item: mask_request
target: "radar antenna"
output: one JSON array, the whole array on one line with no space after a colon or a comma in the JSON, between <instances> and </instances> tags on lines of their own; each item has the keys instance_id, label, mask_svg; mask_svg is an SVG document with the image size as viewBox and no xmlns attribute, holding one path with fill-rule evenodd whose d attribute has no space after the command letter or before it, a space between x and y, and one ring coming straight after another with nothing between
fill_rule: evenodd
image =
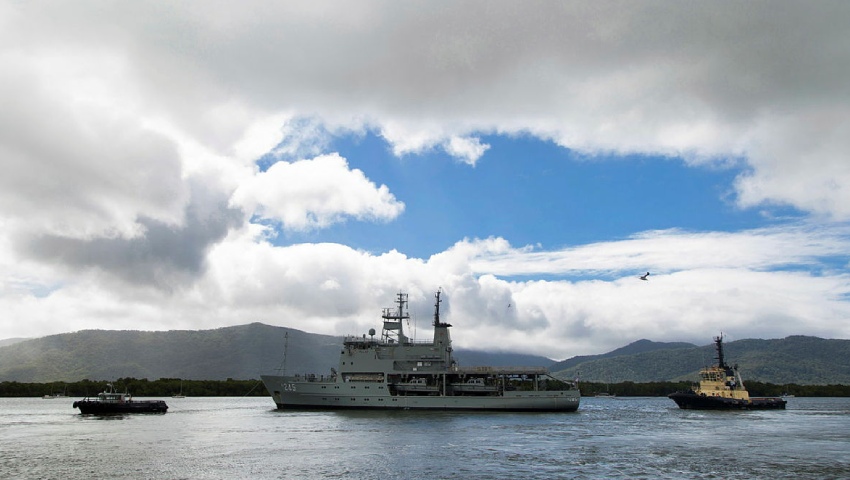
<instances>
[{"instance_id":1,"label":"radar antenna","mask_svg":"<svg viewBox=\"0 0 850 480\"><path fill-rule=\"evenodd\" d=\"M722 368L728 368L725 362L723 351L722 340L723 342L723 336L722 331L719 336L713 338L716 346L718 366Z\"/></svg>"},{"instance_id":2,"label":"radar antenna","mask_svg":"<svg viewBox=\"0 0 850 480\"><path fill-rule=\"evenodd\" d=\"M390 343L397 340L399 343L403 344L407 342L407 338L403 330L403 320L409 320L409 313L406 312L406 307L408 303L408 294L399 292L397 295L397 309L395 312L390 308L385 308L382 315L383 321L382 337L383 341Z\"/></svg>"},{"instance_id":3,"label":"radar antenna","mask_svg":"<svg viewBox=\"0 0 850 480\"><path fill-rule=\"evenodd\" d=\"M277 371L279 375L286 375L286 367L288 347L288 330L284 337L284 347L283 358L282 362Z\"/></svg>"},{"instance_id":4,"label":"radar antenna","mask_svg":"<svg viewBox=\"0 0 850 480\"><path fill-rule=\"evenodd\" d=\"M442 301L440 297L441 293L441 288L438 289L435 295L436 300L435 303L435 309L433 327L451 327L451 325L440 321L440 304Z\"/></svg>"}]
</instances>

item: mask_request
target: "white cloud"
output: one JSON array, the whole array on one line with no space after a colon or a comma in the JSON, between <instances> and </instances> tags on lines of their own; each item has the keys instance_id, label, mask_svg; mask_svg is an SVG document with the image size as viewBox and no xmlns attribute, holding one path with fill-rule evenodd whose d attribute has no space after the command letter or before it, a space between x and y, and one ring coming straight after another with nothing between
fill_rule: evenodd
<instances>
[{"instance_id":1,"label":"white cloud","mask_svg":"<svg viewBox=\"0 0 850 480\"><path fill-rule=\"evenodd\" d=\"M486 144L482 144L478 138L451 137L448 142L445 148L448 153L455 157L462 158L469 164L474 166L477 161L486 151L490 146Z\"/></svg>"},{"instance_id":2,"label":"white cloud","mask_svg":"<svg viewBox=\"0 0 850 480\"><path fill-rule=\"evenodd\" d=\"M256 213L264 218L281 221L285 229L304 230L326 227L334 223L342 221L347 217L384 221L392 220L404 210L404 204L396 200L385 185L378 187L366 178L363 172L357 169L349 169L347 161L337 154L333 154L294 162L277 162L266 171L258 173L254 178L242 184L235 192L233 198L234 203Z\"/></svg>"},{"instance_id":3,"label":"white cloud","mask_svg":"<svg viewBox=\"0 0 850 480\"><path fill-rule=\"evenodd\" d=\"M102 236L134 236L140 234L138 215L180 225L187 194L181 179L180 161L174 143L139 125L139 95L133 90L125 62L108 53L82 53L72 50L59 52L37 52L32 55L6 51L0 54L10 74L0 81L0 101L4 106L0 121L0 154L4 171L0 178L0 213L19 228L83 238Z\"/></svg>"},{"instance_id":4,"label":"white cloud","mask_svg":"<svg viewBox=\"0 0 850 480\"><path fill-rule=\"evenodd\" d=\"M843 256L850 247L850 230L846 225L800 224L737 232L691 232L675 230L645 232L620 242L600 242L557 251L531 252L528 247L513 249L502 240L494 239L459 242L449 252L457 250L469 259L471 271L478 273L491 273L505 276L524 275L595 275L628 271L642 273L646 270L669 272L688 269L717 268L764 270L781 268L791 265L817 265L822 257Z\"/></svg>"},{"instance_id":5,"label":"white cloud","mask_svg":"<svg viewBox=\"0 0 850 480\"><path fill-rule=\"evenodd\" d=\"M829 260L846 262L847 234L833 223L733 233L663 231L552 252L513 247L500 238L462 242L424 261L392 251L378 256L329 243L275 247L263 239L268 232L246 220L253 212L294 229L320 228L347 219L390 221L402 213L404 204L337 155L324 155L329 133L377 130L399 156L439 149L470 165L487 161L484 134L524 134L550 141L596 158L610 152L662 154L694 165L740 163L747 169L734 185L741 208L783 203L834 221L850 220L850 164L847 160L850 115L848 3L757 3L665 4L611 2L518 4L507 2L436 3L402 6L396 2L281 4L246 2L33 3L0 4L0 167L0 319L0 337L41 335L83 328L206 328L257 320L326 333L351 333L374 326L377 313L399 288L409 290L426 318L435 286L444 286L460 345L524 350L557 357L602 351L646 335L658 340L705 339L732 322L737 335L781 336L804 324L810 334L846 338L848 277ZM253 162L264 153L282 160L260 173ZM654 270L651 282L637 282L635 273Z\"/></svg>"},{"instance_id":6,"label":"white cloud","mask_svg":"<svg viewBox=\"0 0 850 480\"><path fill-rule=\"evenodd\" d=\"M791 205L803 210L840 220L850 219L850 137L846 132L850 131L850 108L843 104L816 108L802 108L792 114L775 115L760 121L759 128L755 129L751 159L752 171L738 178L736 185L739 195L739 203L744 207L751 207L767 202Z\"/></svg>"},{"instance_id":7,"label":"white cloud","mask_svg":"<svg viewBox=\"0 0 850 480\"><path fill-rule=\"evenodd\" d=\"M850 63L845 45L850 35L841 21L849 8L844 4L782 5L722 3L709 6L634 4L625 9L619 2L594 2L594 8L581 4L540 4L520 9L509 3L426 5L410 9L379 3L380 7L321 5L311 8L250 2L238 6L222 3L199 8L191 3L176 5L137 4L99 8L96 23L85 6L20 4L8 7L2 58L19 87L5 90L16 99L69 103L71 116L57 122L74 126L81 119L99 141L117 137L91 110L159 118L214 151L242 155L262 149L245 147L257 130L254 119L299 115L379 129L399 156L438 147L473 165L487 148L476 139L478 132L527 133L590 154L605 152L683 155L688 162L746 160L753 171L737 183L742 207L776 202L841 219L849 218L847 188L850 178L846 165L848 110L846 79ZM13 116L24 119L39 112L31 106ZM23 128L32 128L40 122L24 121ZM275 125L265 125L264 132L275 132Z\"/></svg>"},{"instance_id":8,"label":"white cloud","mask_svg":"<svg viewBox=\"0 0 850 480\"><path fill-rule=\"evenodd\" d=\"M719 240L713 235L652 232L638 237L678 247L662 256L667 272L654 272L647 283L638 279L636 266L612 262L604 268L613 279L506 280L487 271L521 271L505 262L559 276L586 272L586 265L606 256L599 252L623 252L620 259L630 256L636 247L633 239L596 244L593 248L546 252L513 248L503 240L465 241L425 262L394 251L378 255L335 244L303 244L278 248L264 240L264 227L253 226L233 231L208 251L206 267L197 281L174 292L147 289L142 285L104 282L96 271L74 272L45 269L27 285L5 286L0 301L5 318L31 317L34 323L4 324L5 337L69 331L84 327L169 329L174 328L211 328L257 321L328 334L357 334L379 326L380 309L391 305L396 291L410 292L418 337L429 335L434 291L441 286L445 293L444 318L454 325L454 338L458 347L521 351L562 359L573 355L602 353L643 337L658 341L689 341L704 344L721 330L738 338L776 338L801 332L831 338L846 338L850 333L845 321L849 313L850 275L829 269L831 259L842 258L850 240L840 230L823 234L806 228L791 232L781 229L744 232ZM735 265L736 259L706 252L696 262L693 257L710 241L732 249L749 244L763 248L760 259ZM46 296L36 296L36 284L62 286ZM797 269L822 264L822 273L814 274ZM38 270L17 270L8 257L6 265L13 274ZM548 254L556 267L543 260ZM788 258L786 251L801 252Z\"/></svg>"}]
</instances>

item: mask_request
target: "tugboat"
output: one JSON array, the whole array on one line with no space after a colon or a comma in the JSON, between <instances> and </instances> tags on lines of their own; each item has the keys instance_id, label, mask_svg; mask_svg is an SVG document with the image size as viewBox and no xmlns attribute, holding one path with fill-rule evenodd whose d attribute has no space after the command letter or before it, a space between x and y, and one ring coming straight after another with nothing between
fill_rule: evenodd
<instances>
[{"instance_id":1,"label":"tugboat","mask_svg":"<svg viewBox=\"0 0 850 480\"><path fill-rule=\"evenodd\" d=\"M166 413L168 406L163 400L142 400L144 401L132 400L130 393L123 393L115 392L112 384L108 382L106 390L98 394L97 398L93 398L87 397L82 400L73 402L73 408L79 408L81 414L113 414L136 413Z\"/></svg>"},{"instance_id":2,"label":"tugboat","mask_svg":"<svg viewBox=\"0 0 850 480\"><path fill-rule=\"evenodd\" d=\"M699 384L689 391L681 391L667 395L682 409L711 409L720 410L743 409L784 409L787 401L778 397L750 397L744 385L736 365L731 367L725 363L722 343L723 339L722 334L714 338L718 361L717 365L705 368L700 371L700 379Z\"/></svg>"},{"instance_id":3,"label":"tugboat","mask_svg":"<svg viewBox=\"0 0 850 480\"><path fill-rule=\"evenodd\" d=\"M579 405L580 393L576 385L551 377L545 367L462 367L453 359L449 325L440 319L440 290L436 294L433 340L417 341L405 336L403 323L410 318L407 310L408 294L397 294L397 309L387 308L383 310L383 329L380 339L375 339L375 329L370 329L369 335L344 337L338 369L331 369L330 375L285 375L261 375L262 380L278 409L407 409L517 411L576 411Z\"/></svg>"}]
</instances>

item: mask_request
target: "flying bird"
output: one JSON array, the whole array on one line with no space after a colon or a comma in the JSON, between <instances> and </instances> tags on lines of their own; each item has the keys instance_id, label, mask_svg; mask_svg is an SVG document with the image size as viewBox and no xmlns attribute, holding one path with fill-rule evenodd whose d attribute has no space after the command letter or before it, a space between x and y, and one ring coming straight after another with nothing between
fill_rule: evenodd
<instances>
[{"instance_id":1,"label":"flying bird","mask_svg":"<svg viewBox=\"0 0 850 480\"><path fill-rule=\"evenodd\" d=\"M647 272L646 274L639 277L642 280L646 281L649 279L647 278L650 274L650 272Z\"/></svg>"}]
</instances>

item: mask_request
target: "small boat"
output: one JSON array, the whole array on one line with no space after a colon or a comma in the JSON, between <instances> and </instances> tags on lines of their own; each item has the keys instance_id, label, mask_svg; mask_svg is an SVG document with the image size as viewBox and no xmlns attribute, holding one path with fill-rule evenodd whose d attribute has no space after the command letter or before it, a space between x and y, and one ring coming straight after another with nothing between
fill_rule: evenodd
<instances>
[{"instance_id":1,"label":"small boat","mask_svg":"<svg viewBox=\"0 0 850 480\"><path fill-rule=\"evenodd\" d=\"M66 394L67 388L67 386L63 392L64 393L60 393L56 392L51 394L47 394L43 395L42 399L52 399L63 398L67 398Z\"/></svg>"},{"instance_id":2,"label":"small boat","mask_svg":"<svg viewBox=\"0 0 850 480\"><path fill-rule=\"evenodd\" d=\"M105 391L98 394L96 398L87 397L82 400L73 402L73 408L79 408L81 414L112 414L135 413L166 413L168 406L163 400L142 400L144 401L133 400L129 393L123 393L115 392L112 384L110 383Z\"/></svg>"},{"instance_id":3,"label":"small boat","mask_svg":"<svg viewBox=\"0 0 850 480\"><path fill-rule=\"evenodd\" d=\"M486 378L478 377L477 377L466 380L465 382L453 383L450 384L450 388L457 395L492 395L499 391L501 386L501 382L497 380L488 382Z\"/></svg>"},{"instance_id":4,"label":"small boat","mask_svg":"<svg viewBox=\"0 0 850 480\"><path fill-rule=\"evenodd\" d=\"M440 387L435 384L428 384L427 378L414 378L404 382L394 384L396 392L403 395L412 394L420 395L425 394L430 394L437 395L440 391Z\"/></svg>"},{"instance_id":5,"label":"small boat","mask_svg":"<svg viewBox=\"0 0 850 480\"><path fill-rule=\"evenodd\" d=\"M737 365L730 367L725 362L721 335L714 338L718 361L717 365L705 368L700 371L700 382L690 390L676 392L667 396L683 409L709 409L720 410L743 409L784 409L787 401L778 397L750 397L738 371Z\"/></svg>"},{"instance_id":6,"label":"small boat","mask_svg":"<svg viewBox=\"0 0 850 480\"><path fill-rule=\"evenodd\" d=\"M180 389L179 393L172 395L172 398L185 398L185 396L183 393L183 388L182 390L183 383L181 379Z\"/></svg>"}]
</instances>

